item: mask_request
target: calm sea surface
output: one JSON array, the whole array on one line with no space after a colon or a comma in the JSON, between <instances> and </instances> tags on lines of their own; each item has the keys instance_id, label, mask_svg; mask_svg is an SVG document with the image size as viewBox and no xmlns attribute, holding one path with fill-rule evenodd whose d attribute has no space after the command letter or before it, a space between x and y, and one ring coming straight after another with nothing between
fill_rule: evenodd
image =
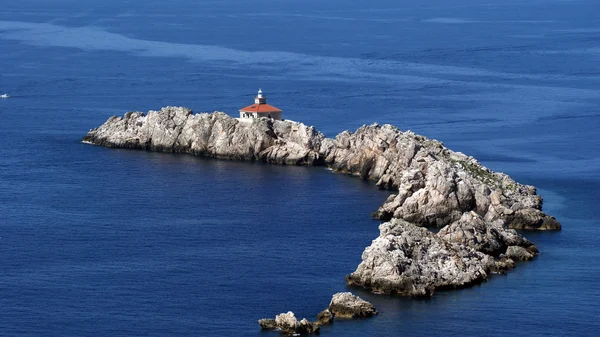
<instances>
[{"instance_id":1,"label":"calm sea surface","mask_svg":"<svg viewBox=\"0 0 600 337\"><path fill-rule=\"evenodd\" d=\"M368 216L386 199L388 192L377 190L373 184L318 168L286 167L195 158L187 156L108 149L81 144L81 136L113 115L180 104L197 112L220 110L235 115L261 87L272 104L284 109L284 117L314 125L329 136L373 122L388 123L443 141L448 147L474 156L492 169L507 173L520 182L535 185L545 200L544 209L562 222L563 232L526 234L543 252L537 259L471 289L438 293L431 301L396 298L353 291L377 305L381 315L369 320L338 322L322 329L322 336L513 335L596 335L600 328L600 3L596 0L441 0L407 1L277 0L163 1L0 0L0 92L13 96L0 102L0 336L278 336L271 332L261 332L255 320L289 310L309 319L328 305L333 293L346 290L344 276L356 269L363 249L378 235L377 223Z\"/></svg>"}]
</instances>

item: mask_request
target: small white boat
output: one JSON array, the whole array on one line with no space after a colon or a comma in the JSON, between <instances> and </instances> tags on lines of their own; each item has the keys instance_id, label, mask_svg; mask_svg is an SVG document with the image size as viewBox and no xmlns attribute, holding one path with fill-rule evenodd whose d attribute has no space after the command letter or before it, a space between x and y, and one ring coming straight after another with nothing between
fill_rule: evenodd
<instances>
[{"instance_id":1,"label":"small white boat","mask_svg":"<svg viewBox=\"0 0 600 337\"><path fill-rule=\"evenodd\" d=\"M6 99L10 97L10 95L6 94L2 94L1 96L0 94L0 99Z\"/></svg>"}]
</instances>

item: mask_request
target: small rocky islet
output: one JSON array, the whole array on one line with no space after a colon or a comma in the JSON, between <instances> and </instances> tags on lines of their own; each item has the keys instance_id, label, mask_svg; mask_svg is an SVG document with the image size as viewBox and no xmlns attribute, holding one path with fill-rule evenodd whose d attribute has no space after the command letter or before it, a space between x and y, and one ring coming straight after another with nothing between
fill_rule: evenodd
<instances>
[{"instance_id":1,"label":"small rocky islet","mask_svg":"<svg viewBox=\"0 0 600 337\"><path fill-rule=\"evenodd\" d=\"M285 334L291 335L300 334L310 334L319 333L321 326L333 323L334 319L351 319L371 317L379 313L372 304L348 292L334 294L328 307L319 313L315 322L311 322L305 318L299 321L295 316L293 312L282 313L276 316L275 319L263 319L257 320L262 329L270 330L278 330Z\"/></svg>"},{"instance_id":2,"label":"small rocky islet","mask_svg":"<svg viewBox=\"0 0 600 337\"><path fill-rule=\"evenodd\" d=\"M362 254L362 260L357 269L346 277L347 285L363 287L375 293L411 296L432 296L437 289L459 288L482 282L495 273L503 273L515 266L516 261L533 259L538 253L536 246L514 230L561 230L560 222L542 211L542 200L534 187L518 183L505 174L491 171L473 158L445 147L442 143L387 124L364 125L354 132L344 131L333 138L328 138L313 127L297 122L264 118L238 119L221 112L195 114L185 107L165 107L159 111L129 112L121 117L111 117L102 125L89 131L83 142L108 147L179 153L223 159L253 161L277 164L324 166L336 171L375 181L378 188L394 191L372 216L385 222L379 226L380 234ZM293 313L278 315L279 319L263 321L260 326L313 334L323 322L295 321ZM436 234L426 227L441 227Z\"/></svg>"}]
</instances>

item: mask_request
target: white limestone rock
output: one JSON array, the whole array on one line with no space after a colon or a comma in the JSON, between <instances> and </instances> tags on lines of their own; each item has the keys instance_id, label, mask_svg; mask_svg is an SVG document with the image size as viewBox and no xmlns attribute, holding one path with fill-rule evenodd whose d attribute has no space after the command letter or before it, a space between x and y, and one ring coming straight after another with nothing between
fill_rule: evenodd
<instances>
[{"instance_id":1,"label":"white limestone rock","mask_svg":"<svg viewBox=\"0 0 600 337\"><path fill-rule=\"evenodd\" d=\"M531 257L538 255L538 250L534 244L519 234L513 229L508 229L502 220L498 220L491 222L486 221L483 217L473 211L463 214L460 219L445 227L440 230L437 235L446 240L472 248L480 252L496 257L507 253L508 247L520 247L527 251Z\"/></svg>"},{"instance_id":2,"label":"white limestone rock","mask_svg":"<svg viewBox=\"0 0 600 337\"><path fill-rule=\"evenodd\" d=\"M128 113L121 117L112 117L99 127L89 131L84 138L84 142L110 147L135 148L155 151L185 153L216 158L244 160L253 160L280 164L311 165L324 164L320 152L324 136L312 127L308 127L301 123L260 118L244 123L221 112L193 114L191 110L181 107L166 107L159 111L151 111L146 114L139 112Z\"/></svg>"},{"instance_id":3,"label":"white limestone rock","mask_svg":"<svg viewBox=\"0 0 600 337\"><path fill-rule=\"evenodd\" d=\"M334 294L327 310L336 318L342 318L351 319L358 318L369 317L379 314L372 304L349 292L342 292Z\"/></svg>"},{"instance_id":4,"label":"white limestone rock","mask_svg":"<svg viewBox=\"0 0 600 337\"><path fill-rule=\"evenodd\" d=\"M560 225L556 219L541 212L542 200L537 194L534 187L517 183L505 174L493 172L482 165L473 158L446 148L441 142L417 135L409 131L403 132L393 126L373 124L369 126L363 126L353 133L346 131L339 134L333 141L334 145L329 152L324 153L326 164L338 171L377 181L377 185L383 188L398 190L394 198L389 198L374 215L378 218L384 220L400 218L422 226L435 226L442 227L460 219L465 212L473 211L482 216L488 221L502 220L511 228L525 229L560 230Z\"/></svg>"},{"instance_id":5,"label":"white limestone rock","mask_svg":"<svg viewBox=\"0 0 600 337\"><path fill-rule=\"evenodd\" d=\"M377 293L396 294L407 296L432 296L436 289L455 288L463 287L484 281L493 272L502 272L505 267L502 263L498 263L490 256L463 245L456 244L446 240L424 228L415 225L400 219L394 219L379 226L380 236L363 252L362 261L355 272L347 276L347 283L367 288Z\"/></svg>"}]
</instances>

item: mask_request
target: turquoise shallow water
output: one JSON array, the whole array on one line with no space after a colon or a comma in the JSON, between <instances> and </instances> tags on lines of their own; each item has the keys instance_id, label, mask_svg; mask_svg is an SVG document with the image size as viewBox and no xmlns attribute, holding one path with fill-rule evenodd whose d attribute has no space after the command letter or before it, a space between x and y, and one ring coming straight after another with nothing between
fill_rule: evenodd
<instances>
[{"instance_id":1,"label":"turquoise shallow water","mask_svg":"<svg viewBox=\"0 0 600 337\"><path fill-rule=\"evenodd\" d=\"M402 2L377 0L365 3L336 1L153 1L137 2L57 0L0 1L0 93L8 92L12 98L0 101L0 335L47 336L150 335L249 336L278 334L259 331L255 320L292 309L298 316L313 316L327 305L333 293L346 290L343 277L357 268L362 251L377 235L377 223L368 217L389 194L369 183L318 168L285 167L213 160L174 155L106 149L79 143L83 134L112 115L182 104L198 112L220 110L233 114L248 103L260 86L272 104L284 109L284 117L314 125L329 136L373 122L390 123L442 141L450 148L472 155L492 169L507 173L520 182L535 185L544 199L544 210L560 219L564 229L557 233L525 233L543 252L534 262L520 264L512 271L471 289L438 293L430 301L378 296L352 290L373 302L382 313L374 319L342 322L323 328L322 336L455 335L594 335L599 328L598 253L600 146L599 138L600 76L600 7L595 1L446 1Z\"/></svg>"}]
</instances>

